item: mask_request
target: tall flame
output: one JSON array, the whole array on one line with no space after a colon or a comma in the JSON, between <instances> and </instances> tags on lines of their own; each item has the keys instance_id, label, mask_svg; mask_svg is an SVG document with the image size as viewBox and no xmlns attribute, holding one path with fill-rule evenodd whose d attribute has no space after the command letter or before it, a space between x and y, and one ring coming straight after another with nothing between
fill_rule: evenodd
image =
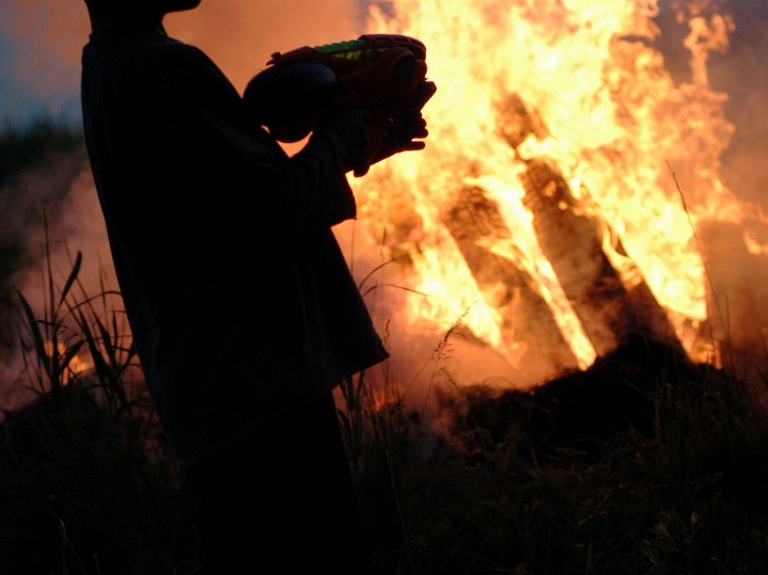
<instances>
[{"instance_id":1,"label":"tall flame","mask_svg":"<svg viewBox=\"0 0 768 575\"><path fill-rule=\"evenodd\" d=\"M439 87L424 112L431 130L425 152L401 155L375 167L367 178L356 183L362 218L409 277L408 314L414 327L426 323L448 330L460 318L476 336L501 352L515 366L551 344L552 333L561 334L574 358L550 356L551 366L531 377L538 380L572 364L583 368L604 352L564 280L553 268L558 257L567 261L569 245L542 244L543 225L527 192L539 176L543 198L567 213L575 242L595 229L599 243L626 290L646 284L688 353L697 354L697 327L707 319L705 267L697 245L696 224L703 218L738 221L740 207L718 177L719 158L734 131L721 110L726 97L709 89L705 73L706 49L721 49L729 27L721 17L683 6L678 13L690 22L694 82L676 85L666 70L661 53L655 48L657 0L395 0L384 8L374 3L369 10L369 31L407 34L421 39L428 47L429 76ZM535 304L548 309L556 327L547 336L536 313L524 309ZM541 330L535 338L524 337L526 330Z\"/></svg>"}]
</instances>

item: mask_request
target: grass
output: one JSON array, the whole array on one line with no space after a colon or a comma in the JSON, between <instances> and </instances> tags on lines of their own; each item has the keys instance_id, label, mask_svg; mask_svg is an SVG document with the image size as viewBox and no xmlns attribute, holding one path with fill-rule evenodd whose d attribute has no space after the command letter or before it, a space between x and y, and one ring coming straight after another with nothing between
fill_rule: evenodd
<instances>
[{"instance_id":1,"label":"grass","mask_svg":"<svg viewBox=\"0 0 768 575\"><path fill-rule=\"evenodd\" d=\"M432 440L418 411L408 404L385 364L342 383L340 417L376 562L382 575L557 574L656 575L768 573L768 421L740 384L710 366L692 364L677 351L637 337L584 372L570 374L532 392L493 391L481 385L435 389L449 433ZM39 318L19 293L19 325L25 335L28 383L38 397L27 408L8 415L0 431L0 572L21 575L199 574L198 548L191 522L196 500L166 452L145 392L116 294L105 289L94 297L85 293L77 280L82 261L76 255L70 274L57 283L46 269L46 306ZM80 371L74 359L84 357L91 368ZM286 541L286 547L301 548L301 541Z\"/></svg>"},{"instance_id":2,"label":"grass","mask_svg":"<svg viewBox=\"0 0 768 575\"><path fill-rule=\"evenodd\" d=\"M18 294L21 352L26 365L25 377L18 382L37 397L23 409L8 414L0 429L0 572L23 575L72 574L194 574L198 562L192 520L194 497L167 453L152 406L142 382L136 357L118 294L103 288L95 298L86 294L78 279L82 259L78 253L68 276L61 283L55 282L49 262L44 275L45 304L39 318L22 294Z\"/></svg>"},{"instance_id":3,"label":"grass","mask_svg":"<svg viewBox=\"0 0 768 575\"><path fill-rule=\"evenodd\" d=\"M421 541L420 573L649 574L768 573L768 505L764 499L768 482L768 436L764 413L757 413L737 382L706 366L678 365L673 370L648 368L673 353L658 346L642 363L627 363L621 352L606 358L588 372L564 378L532 394L509 392L496 397L480 389L467 391L463 400L445 400L455 420L451 436L457 443L408 471L416 474L408 484L409 493L418 504L418 512L407 520L411 536ZM606 396L608 384L619 392Z\"/></svg>"}]
</instances>

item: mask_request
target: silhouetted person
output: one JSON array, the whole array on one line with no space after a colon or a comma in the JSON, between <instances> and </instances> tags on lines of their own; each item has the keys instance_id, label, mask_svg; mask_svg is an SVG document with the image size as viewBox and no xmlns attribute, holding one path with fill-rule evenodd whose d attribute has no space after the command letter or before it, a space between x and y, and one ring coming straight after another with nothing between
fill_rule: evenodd
<instances>
[{"instance_id":1,"label":"silhouetted person","mask_svg":"<svg viewBox=\"0 0 768 575\"><path fill-rule=\"evenodd\" d=\"M355 201L344 174L364 166L369 114L362 111L339 114L321 123L299 154L289 158L266 131L250 122L238 93L212 61L195 48L169 38L161 23L167 13L196 7L200 0L86 0L93 29L83 53L82 100L86 140L120 288L147 383L171 448L202 497L198 520L207 575L242 573L368 573L371 567L331 393L339 380L387 358L330 227L355 215ZM392 143L386 154L424 147L412 139L427 136L419 114L408 137Z\"/></svg>"}]
</instances>

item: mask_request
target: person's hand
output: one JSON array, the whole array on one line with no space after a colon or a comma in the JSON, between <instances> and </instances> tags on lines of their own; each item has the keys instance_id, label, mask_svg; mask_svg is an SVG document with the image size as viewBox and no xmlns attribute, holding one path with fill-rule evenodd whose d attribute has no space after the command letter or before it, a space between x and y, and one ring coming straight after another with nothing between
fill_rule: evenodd
<instances>
[{"instance_id":1,"label":"person's hand","mask_svg":"<svg viewBox=\"0 0 768 575\"><path fill-rule=\"evenodd\" d=\"M372 165L401 152L423 150L426 144L420 140L428 136L427 124L421 113L423 107L436 91L435 83L423 82L410 107L387 112L358 109L338 111L320 120L314 131L314 135L322 139L329 140L338 153L344 170L351 171L358 177L365 175Z\"/></svg>"},{"instance_id":2,"label":"person's hand","mask_svg":"<svg viewBox=\"0 0 768 575\"><path fill-rule=\"evenodd\" d=\"M427 124L421 113L421 109L434 94L436 89L433 82L424 82L421 86L418 96L411 107L399 110L389 116L374 118L372 128L371 141L367 155L367 162L362 168L354 170L354 175L358 177L365 175L370 166L394 155L406 151L417 151L425 148L425 143L419 140L428 137Z\"/></svg>"},{"instance_id":3,"label":"person's hand","mask_svg":"<svg viewBox=\"0 0 768 575\"><path fill-rule=\"evenodd\" d=\"M370 123L375 115L370 110L355 109L340 111L323 118L314 129L314 135L320 138L329 140L337 151L344 171L358 171L368 165L366 154L370 141Z\"/></svg>"},{"instance_id":4,"label":"person's hand","mask_svg":"<svg viewBox=\"0 0 768 575\"><path fill-rule=\"evenodd\" d=\"M382 136L376 140L366 154L366 162L362 169L355 170L354 174L358 177L366 174L370 166L401 152L421 150L425 148L425 142L419 140L428 136L427 125L419 110L403 110L383 121Z\"/></svg>"}]
</instances>

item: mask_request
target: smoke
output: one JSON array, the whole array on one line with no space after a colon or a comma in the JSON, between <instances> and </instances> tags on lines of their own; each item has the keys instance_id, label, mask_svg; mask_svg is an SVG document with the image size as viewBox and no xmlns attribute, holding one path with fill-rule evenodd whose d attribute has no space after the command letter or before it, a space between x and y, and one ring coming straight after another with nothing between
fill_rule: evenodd
<instances>
[{"instance_id":1,"label":"smoke","mask_svg":"<svg viewBox=\"0 0 768 575\"><path fill-rule=\"evenodd\" d=\"M727 50L710 52L707 63L709 82L712 90L729 95L724 110L726 117L736 128L729 147L722 156L721 176L725 184L740 200L761 205L763 209L768 209L768 164L765 160L768 149L768 108L764 105L768 95L768 60L765 56L768 46L768 4L763 0L728 0L717 4L717 8L730 18L734 28L729 35ZM659 49L663 52L666 66L677 82L691 82L690 53L683 45L683 40L689 32L688 23L677 20L675 7L682 5L674 0L663 0L660 4L661 11L657 21L662 31L657 41Z\"/></svg>"},{"instance_id":2,"label":"smoke","mask_svg":"<svg viewBox=\"0 0 768 575\"><path fill-rule=\"evenodd\" d=\"M725 183L744 201L761 204L764 209L768 209L768 164L765 160L768 155L768 108L764 105L768 98L768 60L765 56L768 51L768 3L761 0L732 1L731 8L736 27L732 36L728 53L712 56L710 64L710 76L713 89L728 93L730 97L724 112L737 127L731 145L723 157Z\"/></svg>"}]
</instances>

